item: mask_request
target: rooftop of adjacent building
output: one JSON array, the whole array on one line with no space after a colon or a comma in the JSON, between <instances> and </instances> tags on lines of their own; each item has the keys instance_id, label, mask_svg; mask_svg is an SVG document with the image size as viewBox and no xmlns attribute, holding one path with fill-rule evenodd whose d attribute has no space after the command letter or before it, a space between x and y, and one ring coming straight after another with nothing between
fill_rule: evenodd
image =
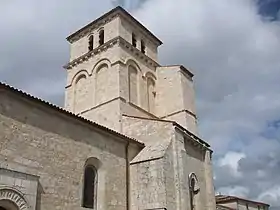
<instances>
[{"instance_id":1,"label":"rooftop of adjacent building","mask_svg":"<svg viewBox=\"0 0 280 210\"><path fill-rule=\"evenodd\" d=\"M256 205L267 206L267 207L271 205L262 202L256 201L251 200L238 197L237 196L223 195L219 194L221 195L216 195L216 203L218 204L222 204L232 202L242 201L247 203L251 203Z\"/></svg>"}]
</instances>

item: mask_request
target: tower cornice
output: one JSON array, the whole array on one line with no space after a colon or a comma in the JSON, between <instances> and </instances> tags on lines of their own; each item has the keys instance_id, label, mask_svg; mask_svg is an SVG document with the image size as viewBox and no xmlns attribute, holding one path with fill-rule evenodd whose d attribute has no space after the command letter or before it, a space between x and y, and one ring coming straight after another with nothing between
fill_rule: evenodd
<instances>
[{"instance_id":1,"label":"tower cornice","mask_svg":"<svg viewBox=\"0 0 280 210\"><path fill-rule=\"evenodd\" d=\"M138 26L141 30L145 37L150 37L150 39L152 39L157 42L158 46L162 44L162 41L159 39L152 33L142 24L124 9L122 7L118 6L90 23L80 29L67 37L66 39L71 43L75 42L76 41L85 36L95 29L97 29L101 27L107 23L118 17L121 17L134 24Z\"/></svg>"},{"instance_id":2,"label":"tower cornice","mask_svg":"<svg viewBox=\"0 0 280 210\"><path fill-rule=\"evenodd\" d=\"M71 69L76 66L86 61L87 61L96 55L116 45L117 45L123 48L124 49L128 50L134 55L138 58L146 65L155 68L160 66L157 62L152 59L144 54L139 50L131 45L129 42L122 38L122 37L119 36L115 38L110 40L102 45L86 53L70 62L63 66L66 69Z\"/></svg>"}]
</instances>

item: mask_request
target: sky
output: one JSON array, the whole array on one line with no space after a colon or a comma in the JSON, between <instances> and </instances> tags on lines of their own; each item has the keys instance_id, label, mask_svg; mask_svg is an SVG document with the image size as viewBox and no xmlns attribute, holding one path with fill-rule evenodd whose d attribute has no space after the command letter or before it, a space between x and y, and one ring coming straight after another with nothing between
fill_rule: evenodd
<instances>
[{"instance_id":1,"label":"sky","mask_svg":"<svg viewBox=\"0 0 280 210\"><path fill-rule=\"evenodd\" d=\"M0 49L0 81L11 85L58 105L63 106L66 77L66 71L61 67L69 61L69 46L65 38L70 34L106 12L117 5L122 5L127 9L142 23L164 42L158 51L161 65L172 64L181 64L191 69L194 74L196 97L197 112L199 120L199 135L205 140L210 143L214 152L213 160L215 187L216 191L225 194L235 195L270 203L272 210L280 209L280 74L280 0L188 0L125 0L104 0L100 1L92 0L75 1L71 0L50 0L46 1L28 0L0 0L0 26L1 30Z\"/></svg>"}]
</instances>

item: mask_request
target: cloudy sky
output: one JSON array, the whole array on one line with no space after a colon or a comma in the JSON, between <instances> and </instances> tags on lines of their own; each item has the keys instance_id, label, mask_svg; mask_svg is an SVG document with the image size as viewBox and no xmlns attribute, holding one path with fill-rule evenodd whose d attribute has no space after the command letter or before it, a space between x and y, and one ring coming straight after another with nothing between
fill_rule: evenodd
<instances>
[{"instance_id":1,"label":"cloudy sky","mask_svg":"<svg viewBox=\"0 0 280 210\"><path fill-rule=\"evenodd\" d=\"M191 69L195 75L195 83L200 131L200 135L211 144L215 152L214 157L215 187L217 192L242 196L270 203L276 209L280 209L280 49L280 0L171 0L114 0L85 0L81 1L67 0L50 0L46 1L30 0L0 0L0 26L1 30L0 49L0 80L49 101L62 106L63 102L66 73L62 67L69 60L69 47L65 37L115 6L122 5L151 30L165 43L160 49L160 60L162 64L182 64Z\"/></svg>"}]
</instances>

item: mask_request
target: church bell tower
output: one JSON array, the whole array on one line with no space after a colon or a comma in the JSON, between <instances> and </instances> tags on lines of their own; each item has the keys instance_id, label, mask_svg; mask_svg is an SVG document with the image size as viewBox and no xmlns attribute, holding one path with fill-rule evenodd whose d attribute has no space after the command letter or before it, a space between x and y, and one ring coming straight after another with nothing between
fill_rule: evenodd
<instances>
[{"instance_id":1,"label":"church bell tower","mask_svg":"<svg viewBox=\"0 0 280 210\"><path fill-rule=\"evenodd\" d=\"M121 132L122 130L122 116L125 115L156 119L171 120L176 121L196 134L196 118L194 104L194 94L192 84L192 74L185 68L181 66L161 66L158 62L158 47L163 43L139 22L121 7L117 7L90 23L68 37L67 39L70 44L70 62L64 66L67 71L67 80L65 102L65 108L70 111L85 118Z\"/></svg>"},{"instance_id":2,"label":"church bell tower","mask_svg":"<svg viewBox=\"0 0 280 210\"><path fill-rule=\"evenodd\" d=\"M67 70L67 82L66 91L65 108L70 111L96 122L116 130L121 130L120 118L122 113L152 117L155 115L155 92L154 88L155 84L157 61L157 48L162 42L157 38L127 12L119 6L104 15L72 34L67 39L70 44L70 62L65 67Z\"/></svg>"}]
</instances>

